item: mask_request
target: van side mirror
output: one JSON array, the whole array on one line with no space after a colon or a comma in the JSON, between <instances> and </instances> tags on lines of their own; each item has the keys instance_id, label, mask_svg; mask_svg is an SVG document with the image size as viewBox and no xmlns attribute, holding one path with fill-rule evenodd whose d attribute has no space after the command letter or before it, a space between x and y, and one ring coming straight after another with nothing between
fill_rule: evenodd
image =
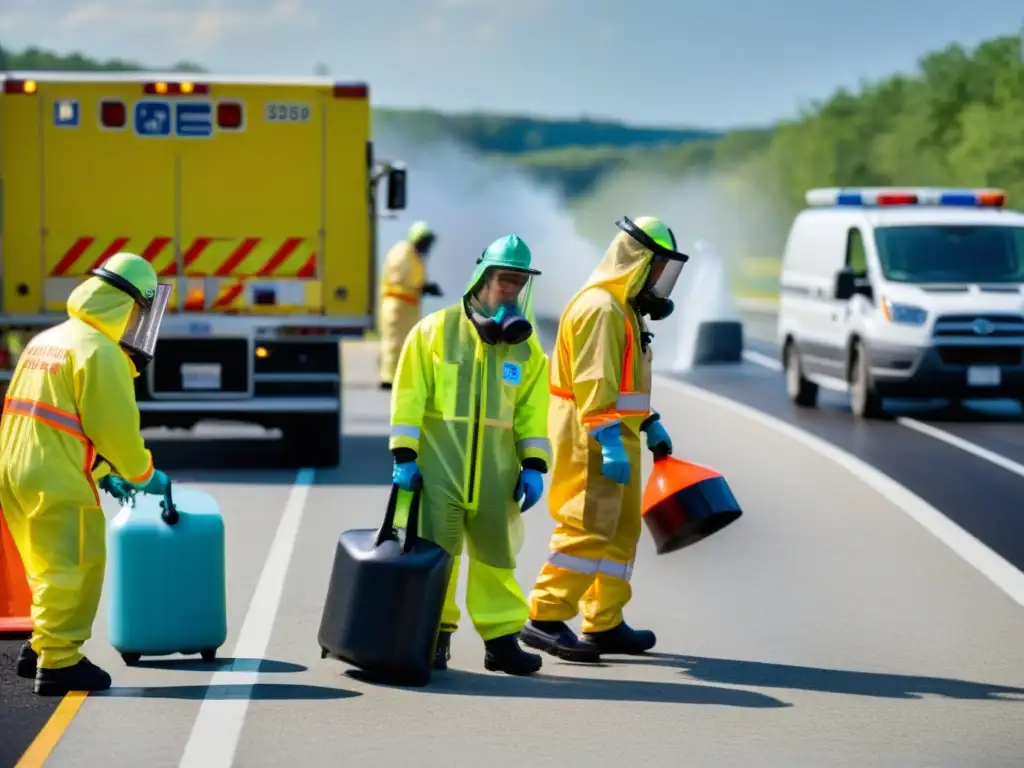
<instances>
[{"instance_id":1,"label":"van side mirror","mask_svg":"<svg viewBox=\"0 0 1024 768\"><path fill-rule=\"evenodd\" d=\"M404 210L406 207L406 171L404 167L395 166L389 169L387 176L387 208L390 210Z\"/></svg>"},{"instance_id":2,"label":"van side mirror","mask_svg":"<svg viewBox=\"0 0 1024 768\"><path fill-rule=\"evenodd\" d=\"M838 300L847 300L853 297L857 292L856 276L851 268L847 266L839 270L836 274L834 288L834 298Z\"/></svg>"}]
</instances>

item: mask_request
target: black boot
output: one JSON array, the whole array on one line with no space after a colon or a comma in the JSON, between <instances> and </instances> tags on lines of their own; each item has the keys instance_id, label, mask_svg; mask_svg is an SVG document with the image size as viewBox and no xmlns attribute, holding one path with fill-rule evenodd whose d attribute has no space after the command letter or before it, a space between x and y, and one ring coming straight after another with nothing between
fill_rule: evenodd
<instances>
[{"instance_id":1,"label":"black boot","mask_svg":"<svg viewBox=\"0 0 1024 768\"><path fill-rule=\"evenodd\" d=\"M381 381L379 385L380 390L389 391L393 389L393 384L389 382L385 382Z\"/></svg>"},{"instance_id":2,"label":"black boot","mask_svg":"<svg viewBox=\"0 0 1024 768\"><path fill-rule=\"evenodd\" d=\"M27 679L33 679L37 676L38 659L38 655L31 647L30 641L26 641L21 648L16 665L16 672L19 677Z\"/></svg>"},{"instance_id":3,"label":"black boot","mask_svg":"<svg viewBox=\"0 0 1024 768\"><path fill-rule=\"evenodd\" d=\"M443 630L439 632L433 667L434 670L446 670L448 667L448 662L451 657L450 650L451 632Z\"/></svg>"},{"instance_id":4,"label":"black boot","mask_svg":"<svg viewBox=\"0 0 1024 768\"><path fill-rule=\"evenodd\" d=\"M69 667L58 669L39 668L35 680L35 693L44 696L62 696L71 691L81 691L92 692L106 690L111 686L111 676L84 657L78 664Z\"/></svg>"},{"instance_id":5,"label":"black boot","mask_svg":"<svg viewBox=\"0 0 1024 768\"><path fill-rule=\"evenodd\" d=\"M535 649L540 650L567 661L582 663L596 663L600 661L600 653L591 646L581 643L574 633L563 621L536 621L530 620L519 634L523 644Z\"/></svg>"},{"instance_id":6,"label":"black boot","mask_svg":"<svg viewBox=\"0 0 1024 768\"><path fill-rule=\"evenodd\" d=\"M594 633L584 633L581 638L581 644L590 648L602 655L612 654L631 655L638 655L652 649L656 643L655 634L649 630L633 630L624 621L610 630Z\"/></svg>"},{"instance_id":7,"label":"black boot","mask_svg":"<svg viewBox=\"0 0 1024 768\"><path fill-rule=\"evenodd\" d=\"M511 675L521 676L534 674L541 669L543 661L539 655L523 651L518 642L517 634L513 633L485 642L485 656L484 665L487 670L501 672Z\"/></svg>"}]
</instances>

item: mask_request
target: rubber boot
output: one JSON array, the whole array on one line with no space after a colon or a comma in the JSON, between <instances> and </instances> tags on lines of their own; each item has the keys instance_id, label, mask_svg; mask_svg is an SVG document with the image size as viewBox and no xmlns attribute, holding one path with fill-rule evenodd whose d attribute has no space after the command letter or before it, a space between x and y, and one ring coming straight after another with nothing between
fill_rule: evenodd
<instances>
[{"instance_id":1,"label":"rubber boot","mask_svg":"<svg viewBox=\"0 0 1024 768\"><path fill-rule=\"evenodd\" d=\"M624 621L610 630L596 633L584 633L581 638L581 644L590 648L599 654L640 655L653 648L656 643L656 636L651 630L633 630Z\"/></svg>"},{"instance_id":2,"label":"rubber boot","mask_svg":"<svg viewBox=\"0 0 1024 768\"><path fill-rule=\"evenodd\" d=\"M448 670L448 661L451 657L450 650L451 632L447 631L440 631L438 637L437 645L433 665L433 670Z\"/></svg>"},{"instance_id":3,"label":"rubber boot","mask_svg":"<svg viewBox=\"0 0 1024 768\"><path fill-rule=\"evenodd\" d=\"M582 644L571 629L562 621L536 621L530 620L524 627L520 635L523 644L535 649L543 651L563 660L581 663L596 663L600 661L600 655L593 647Z\"/></svg>"},{"instance_id":4,"label":"rubber boot","mask_svg":"<svg viewBox=\"0 0 1024 768\"><path fill-rule=\"evenodd\" d=\"M16 665L16 672L19 677L27 679L33 679L37 676L38 660L38 655L31 647L30 641L26 641L20 650Z\"/></svg>"},{"instance_id":5,"label":"rubber boot","mask_svg":"<svg viewBox=\"0 0 1024 768\"><path fill-rule=\"evenodd\" d=\"M522 676L534 674L541 669L543 662L539 655L524 651L519 645L517 634L513 633L496 638L485 642L485 656L484 665L486 670L506 673L510 675Z\"/></svg>"},{"instance_id":6,"label":"rubber boot","mask_svg":"<svg viewBox=\"0 0 1024 768\"><path fill-rule=\"evenodd\" d=\"M69 667L58 669L39 668L35 680L35 693L44 696L62 696L71 691L81 691L92 692L105 690L109 688L112 682L109 674L85 658L76 664Z\"/></svg>"}]
</instances>

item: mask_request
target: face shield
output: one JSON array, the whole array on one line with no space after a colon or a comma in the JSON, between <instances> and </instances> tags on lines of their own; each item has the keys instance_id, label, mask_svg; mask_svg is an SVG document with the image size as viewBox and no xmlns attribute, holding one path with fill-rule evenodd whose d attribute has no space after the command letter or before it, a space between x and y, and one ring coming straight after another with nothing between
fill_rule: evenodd
<instances>
[{"instance_id":1,"label":"face shield","mask_svg":"<svg viewBox=\"0 0 1024 768\"><path fill-rule=\"evenodd\" d=\"M152 361L159 331L173 287L168 284L157 284L155 291L145 291L149 295L145 295L132 283L116 273L100 268L91 272L91 274L132 297L134 304L128 322L119 342L127 350L140 358L140 364L145 365Z\"/></svg>"},{"instance_id":2,"label":"face shield","mask_svg":"<svg viewBox=\"0 0 1024 768\"><path fill-rule=\"evenodd\" d=\"M623 217L615 225L645 248L652 252L652 258L644 284L634 300L637 311L655 321L663 320L673 312L674 304L669 297L674 289L685 263L689 260L689 256L677 251L676 239L671 229L665 228L671 242L671 249L657 241L627 217Z\"/></svg>"}]
</instances>

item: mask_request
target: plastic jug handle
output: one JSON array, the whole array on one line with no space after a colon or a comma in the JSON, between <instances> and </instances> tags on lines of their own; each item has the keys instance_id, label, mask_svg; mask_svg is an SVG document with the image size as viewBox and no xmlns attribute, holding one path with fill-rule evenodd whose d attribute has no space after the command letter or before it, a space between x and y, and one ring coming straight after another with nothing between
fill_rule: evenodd
<instances>
[{"instance_id":1,"label":"plastic jug handle","mask_svg":"<svg viewBox=\"0 0 1024 768\"><path fill-rule=\"evenodd\" d=\"M180 516L173 501L171 487L171 482L169 478L165 490L164 497L161 503L162 510L161 515L162 520L167 524L172 526L178 523Z\"/></svg>"},{"instance_id":2,"label":"plastic jug handle","mask_svg":"<svg viewBox=\"0 0 1024 768\"><path fill-rule=\"evenodd\" d=\"M652 451L653 457L655 461L661 460L667 458L670 454L670 453L666 446L662 444L658 444Z\"/></svg>"},{"instance_id":3,"label":"plastic jug handle","mask_svg":"<svg viewBox=\"0 0 1024 768\"><path fill-rule=\"evenodd\" d=\"M394 523L400 487L393 483L385 515L385 516L375 541L375 548L390 540L398 541ZM403 552L408 553L418 540L420 502L422 489L413 490L413 496L410 507L409 515L406 527L406 535Z\"/></svg>"}]
</instances>

